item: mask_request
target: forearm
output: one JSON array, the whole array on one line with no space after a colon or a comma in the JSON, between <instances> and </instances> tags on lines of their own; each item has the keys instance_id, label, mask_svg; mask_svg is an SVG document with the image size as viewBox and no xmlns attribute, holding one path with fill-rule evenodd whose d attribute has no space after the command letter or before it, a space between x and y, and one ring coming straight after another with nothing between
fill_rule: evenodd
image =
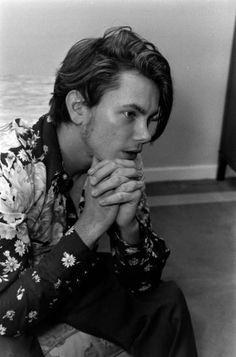
<instances>
[{"instance_id":1,"label":"forearm","mask_svg":"<svg viewBox=\"0 0 236 357\"><path fill-rule=\"evenodd\" d=\"M4 335L14 335L19 331L22 333L29 329L50 314L51 311L68 296L74 287L77 289L83 289L83 283L94 269L98 262L97 254L88 249L79 238L75 232L73 232L62 238L60 242L45 256L35 268L28 268L20 275L18 279L11 283L0 295L0 329Z\"/></svg>"},{"instance_id":2,"label":"forearm","mask_svg":"<svg viewBox=\"0 0 236 357\"><path fill-rule=\"evenodd\" d=\"M166 246L164 241L159 237L150 229L140 224L140 239L139 243L135 245L131 245L124 241L123 241L117 230L110 231L111 243L115 269L119 279L124 286L132 292L137 293L147 290L155 286L159 283L162 271L169 254L169 250Z\"/></svg>"},{"instance_id":3,"label":"forearm","mask_svg":"<svg viewBox=\"0 0 236 357\"><path fill-rule=\"evenodd\" d=\"M123 227L118 227L117 225L117 230L119 233L121 238L126 242L131 245L135 245L140 243L140 235L139 224L136 218L136 216L133 221L129 224Z\"/></svg>"},{"instance_id":4,"label":"forearm","mask_svg":"<svg viewBox=\"0 0 236 357\"><path fill-rule=\"evenodd\" d=\"M74 224L75 231L79 236L82 241L89 249L93 249L97 244L98 241L105 232L106 231L103 226L104 226L102 222L101 223L97 223L93 220L83 216Z\"/></svg>"}]
</instances>

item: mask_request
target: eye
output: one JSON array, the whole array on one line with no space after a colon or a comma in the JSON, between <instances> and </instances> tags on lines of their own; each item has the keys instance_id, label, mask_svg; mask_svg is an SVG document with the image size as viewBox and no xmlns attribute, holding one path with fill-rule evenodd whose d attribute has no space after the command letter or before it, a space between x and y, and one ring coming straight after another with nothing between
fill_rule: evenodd
<instances>
[{"instance_id":1,"label":"eye","mask_svg":"<svg viewBox=\"0 0 236 357\"><path fill-rule=\"evenodd\" d=\"M136 112L134 111L127 111L123 112L123 114L126 118L131 120L136 118Z\"/></svg>"},{"instance_id":2,"label":"eye","mask_svg":"<svg viewBox=\"0 0 236 357\"><path fill-rule=\"evenodd\" d=\"M159 123L159 115L154 115L156 116L153 116L149 118L148 117L147 127L148 125L148 130L151 136L152 137L155 133L157 130Z\"/></svg>"},{"instance_id":3,"label":"eye","mask_svg":"<svg viewBox=\"0 0 236 357\"><path fill-rule=\"evenodd\" d=\"M160 121L160 114L161 110L159 106L157 113L154 115L148 118L148 123L147 123L149 127L149 123L150 124L154 125L152 124L158 125Z\"/></svg>"},{"instance_id":4,"label":"eye","mask_svg":"<svg viewBox=\"0 0 236 357\"><path fill-rule=\"evenodd\" d=\"M148 119L148 125L153 124L157 124L158 123L158 119L159 119L158 115L154 115L156 116L153 116L149 118Z\"/></svg>"}]
</instances>

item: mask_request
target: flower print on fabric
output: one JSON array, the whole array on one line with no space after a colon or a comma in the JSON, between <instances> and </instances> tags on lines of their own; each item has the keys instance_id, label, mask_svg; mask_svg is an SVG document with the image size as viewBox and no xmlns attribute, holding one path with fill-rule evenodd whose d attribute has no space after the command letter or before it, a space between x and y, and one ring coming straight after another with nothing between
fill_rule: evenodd
<instances>
[{"instance_id":1,"label":"flower print on fabric","mask_svg":"<svg viewBox=\"0 0 236 357\"><path fill-rule=\"evenodd\" d=\"M17 136L15 130L14 131L14 126L15 122L11 122L11 123L1 126L0 135L0 152L5 152L9 150L10 149L16 148L20 146L18 139L17 141Z\"/></svg>"},{"instance_id":2,"label":"flower print on fabric","mask_svg":"<svg viewBox=\"0 0 236 357\"><path fill-rule=\"evenodd\" d=\"M17 291L16 298L17 296L17 300L21 300L23 297L25 290L26 289L21 286Z\"/></svg>"},{"instance_id":3,"label":"flower print on fabric","mask_svg":"<svg viewBox=\"0 0 236 357\"><path fill-rule=\"evenodd\" d=\"M8 310L4 316L3 315L3 319L8 319L12 321L15 315L15 311L13 310Z\"/></svg>"},{"instance_id":4,"label":"flower print on fabric","mask_svg":"<svg viewBox=\"0 0 236 357\"><path fill-rule=\"evenodd\" d=\"M35 270L32 274L32 276L33 280L37 283L40 283L41 279L37 272Z\"/></svg>"},{"instance_id":5,"label":"flower print on fabric","mask_svg":"<svg viewBox=\"0 0 236 357\"><path fill-rule=\"evenodd\" d=\"M132 259L128 260L128 264L131 266L138 265L139 264L139 260L137 258L133 257Z\"/></svg>"},{"instance_id":6,"label":"flower print on fabric","mask_svg":"<svg viewBox=\"0 0 236 357\"><path fill-rule=\"evenodd\" d=\"M20 264L17 260L16 258L10 256L10 252L9 251L5 251L3 254L6 258L7 259L3 262L0 262L0 265L3 266L3 272L4 274L8 274L8 273L16 271L20 266Z\"/></svg>"},{"instance_id":7,"label":"flower print on fabric","mask_svg":"<svg viewBox=\"0 0 236 357\"><path fill-rule=\"evenodd\" d=\"M28 321L30 324L33 320L37 319L38 314L37 311L30 311L28 315L27 314L26 319L28 319Z\"/></svg>"},{"instance_id":8,"label":"flower print on fabric","mask_svg":"<svg viewBox=\"0 0 236 357\"><path fill-rule=\"evenodd\" d=\"M26 250L26 246L23 241L19 240L17 240L14 245L15 247L15 252L19 254L21 257L25 254Z\"/></svg>"},{"instance_id":9,"label":"flower print on fabric","mask_svg":"<svg viewBox=\"0 0 236 357\"><path fill-rule=\"evenodd\" d=\"M7 226L4 221L4 225L2 222L3 219L1 215L0 220L0 240L3 239L10 240L14 239L15 235L16 234L15 229L10 226Z\"/></svg>"},{"instance_id":10,"label":"flower print on fabric","mask_svg":"<svg viewBox=\"0 0 236 357\"><path fill-rule=\"evenodd\" d=\"M28 250L31 244L28 232L27 222L25 220L22 224L18 225L17 224L16 231L16 237L25 244L26 253Z\"/></svg>"},{"instance_id":11,"label":"flower print on fabric","mask_svg":"<svg viewBox=\"0 0 236 357\"><path fill-rule=\"evenodd\" d=\"M52 234L52 236L53 240L58 242L62 237L63 235L63 227L61 223L57 222L53 225Z\"/></svg>"},{"instance_id":12,"label":"flower print on fabric","mask_svg":"<svg viewBox=\"0 0 236 357\"><path fill-rule=\"evenodd\" d=\"M55 197L55 193L51 185L46 195L46 191L39 197L37 203L30 211L28 215L28 222L29 234L31 238L32 249L34 265L37 265L46 253L48 252L49 248L54 246L60 241L63 236L63 233L66 226L66 214L65 210L66 202L65 198L59 192ZM46 182L46 174L45 170L40 171L38 177L36 181L37 187L41 187L43 189L41 191L45 190Z\"/></svg>"},{"instance_id":13,"label":"flower print on fabric","mask_svg":"<svg viewBox=\"0 0 236 357\"><path fill-rule=\"evenodd\" d=\"M1 323L0 326L0 335L5 335L6 331L6 327L4 327Z\"/></svg>"},{"instance_id":14,"label":"flower print on fabric","mask_svg":"<svg viewBox=\"0 0 236 357\"><path fill-rule=\"evenodd\" d=\"M149 289L155 284L152 277L156 276L156 282L158 282L163 268L167 258L168 258L170 251L166 246L164 240L162 239L153 232L150 217L150 211L147 204L147 198L145 192L143 192L136 213L136 218L139 223L140 241L137 245L130 245L120 237L120 233L115 226L110 230L112 254L116 273L120 281L133 293L140 293ZM140 160L139 165L142 164Z\"/></svg>"},{"instance_id":15,"label":"flower print on fabric","mask_svg":"<svg viewBox=\"0 0 236 357\"><path fill-rule=\"evenodd\" d=\"M23 167L22 163L15 157L10 160L9 158L10 154L9 153L3 164L3 160L0 164L0 173L1 171L0 179L1 191L0 195L1 201L1 205L3 208L2 212L9 212L22 213L26 208L31 206L33 202L34 198L33 183L33 178L34 170L30 164Z\"/></svg>"},{"instance_id":16,"label":"flower print on fabric","mask_svg":"<svg viewBox=\"0 0 236 357\"><path fill-rule=\"evenodd\" d=\"M30 159L29 158L26 152L22 149L18 152L17 156L20 160L21 161L26 162Z\"/></svg>"},{"instance_id":17,"label":"flower print on fabric","mask_svg":"<svg viewBox=\"0 0 236 357\"><path fill-rule=\"evenodd\" d=\"M151 284L146 282L142 282L142 285L141 286L138 290L141 292L143 292L151 288Z\"/></svg>"},{"instance_id":18,"label":"flower print on fabric","mask_svg":"<svg viewBox=\"0 0 236 357\"><path fill-rule=\"evenodd\" d=\"M56 282L55 284L54 282L54 286L56 290L57 289L61 286L62 282L61 279L58 278Z\"/></svg>"},{"instance_id":19,"label":"flower print on fabric","mask_svg":"<svg viewBox=\"0 0 236 357\"><path fill-rule=\"evenodd\" d=\"M34 199L35 201L40 203L42 198L46 197L45 196L46 190L46 170L45 166L42 162L38 162L34 164L34 190L35 188L34 195Z\"/></svg>"},{"instance_id":20,"label":"flower print on fabric","mask_svg":"<svg viewBox=\"0 0 236 357\"><path fill-rule=\"evenodd\" d=\"M8 274L3 274L1 275L0 276L0 284L4 282L8 282L9 281Z\"/></svg>"},{"instance_id":21,"label":"flower print on fabric","mask_svg":"<svg viewBox=\"0 0 236 357\"><path fill-rule=\"evenodd\" d=\"M86 262L80 256L80 249L85 249L73 226L75 220L83 210L84 204L84 189L80 200L79 212L68 204L68 196L59 189L58 180L63 171L59 146L57 144L57 136L55 127L44 115L32 128L26 127L21 120L17 120L0 131L0 244L0 292L1 296L0 313L0 334L14 336L24 333L29 324L40 319L40 310L46 315L48 311L64 298L75 283L79 284L78 289L83 289L83 282L98 262L99 258L96 249L92 250L87 249ZM143 196L138 207L137 217L142 231L143 241L137 245L126 244L115 230L111 233L111 244L115 270L122 283L127 289L136 293L147 289L158 281L159 275L166 258L164 243L151 231L149 212ZM49 255L53 248L53 259L41 259ZM74 268L78 263L80 268L74 274ZM60 249L54 248L60 240ZM68 220L73 215L73 219Z\"/></svg>"},{"instance_id":22,"label":"flower print on fabric","mask_svg":"<svg viewBox=\"0 0 236 357\"><path fill-rule=\"evenodd\" d=\"M75 265L76 259L72 254L68 254L67 252L64 252L63 257L61 260L63 264L66 268L68 268Z\"/></svg>"},{"instance_id":23,"label":"flower print on fabric","mask_svg":"<svg viewBox=\"0 0 236 357\"><path fill-rule=\"evenodd\" d=\"M75 229L73 225L69 230L68 228L68 230L65 234L65 236L68 236L74 233Z\"/></svg>"}]
</instances>

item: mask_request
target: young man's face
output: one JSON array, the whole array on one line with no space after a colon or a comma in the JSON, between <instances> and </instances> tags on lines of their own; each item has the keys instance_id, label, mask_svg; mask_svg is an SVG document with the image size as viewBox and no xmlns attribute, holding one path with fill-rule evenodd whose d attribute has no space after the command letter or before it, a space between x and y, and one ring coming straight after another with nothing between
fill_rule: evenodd
<instances>
[{"instance_id":1,"label":"young man's face","mask_svg":"<svg viewBox=\"0 0 236 357\"><path fill-rule=\"evenodd\" d=\"M127 71L120 74L120 84L119 89L109 90L104 94L99 103L96 107L91 108L91 119L84 138L89 153L94 156L99 160L117 158L134 160L139 152L142 150L143 145L151 140L151 134L148 128L149 123L155 121L158 112L159 98L159 91L154 82L135 71Z\"/></svg>"}]
</instances>

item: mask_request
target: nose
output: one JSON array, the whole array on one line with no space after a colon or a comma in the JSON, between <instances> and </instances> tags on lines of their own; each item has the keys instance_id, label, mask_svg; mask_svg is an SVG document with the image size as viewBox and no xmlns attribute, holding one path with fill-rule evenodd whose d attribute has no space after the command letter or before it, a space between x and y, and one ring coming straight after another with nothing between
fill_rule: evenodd
<instances>
[{"instance_id":1,"label":"nose","mask_svg":"<svg viewBox=\"0 0 236 357\"><path fill-rule=\"evenodd\" d=\"M140 120L138 121L137 121L135 129L134 139L139 142L143 144L150 142L151 138L151 135L148 129L146 120Z\"/></svg>"}]
</instances>

